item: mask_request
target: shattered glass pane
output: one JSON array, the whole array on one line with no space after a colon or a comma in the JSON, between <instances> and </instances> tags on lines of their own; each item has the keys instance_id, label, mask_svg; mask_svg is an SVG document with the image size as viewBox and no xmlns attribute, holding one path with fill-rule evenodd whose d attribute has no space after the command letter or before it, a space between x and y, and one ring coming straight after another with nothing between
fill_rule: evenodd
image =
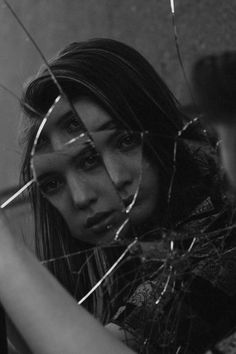
<instances>
[{"instance_id":1,"label":"shattered glass pane","mask_svg":"<svg viewBox=\"0 0 236 354\"><path fill-rule=\"evenodd\" d=\"M64 193L68 193L72 201L79 210L85 208L90 203L91 207L90 216L85 220L85 224L80 232L85 241L98 244L119 239L123 233L127 233L127 225L130 221L129 219L132 214L132 208L139 200L138 195L141 182L142 166L142 133L136 132L122 131L114 129L96 132L83 132L77 136L65 136L64 134L53 144L48 144L39 138L39 142L32 160L33 173L39 189L44 197L48 199L51 203L57 205L57 199ZM129 195L121 195L119 189L122 186L115 187L120 182L118 174L122 175L122 183L130 183L130 178L129 173L136 177L132 182L132 190ZM99 213L95 212L99 203L103 206L99 208ZM133 164L131 169L126 172L125 169L129 169L131 163ZM48 129L45 125L44 129ZM105 153L102 152L106 149Z\"/></svg>"},{"instance_id":2,"label":"shattered glass pane","mask_svg":"<svg viewBox=\"0 0 236 354\"><path fill-rule=\"evenodd\" d=\"M86 246L67 249L63 239L58 236L61 248L54 257L46 257L40 261L52 271L66 264L72 280L71 292L78 302L86 307L94 302L94 313L104 324L113 321L133 335L133 340L138 351L142 353L192 353L193 348L201 354L206 350L205 342L210 341L212 327L205 318L206 312L214 323L215 304L229 303L225 307L233 313L234 307L232 298L236 292L235 269L234 212L230 205L219 195L211 196L209 183L204 190L206 158L206 151L217 160L210 136L201 126L197 118L188 121L176 135L174 139L170 136L160 137L157 133L145 131L138 132L122 128L112 128L96 131L86 126L69 102L64 96L70 116L77 119L78 126L73 120L73 130L64 131L55 129L61 97L50 109L37 134L31 153L31 165L32 179L18 192L36 187L43 199L57 205L57 196L64 193L65 180L70 181L70 191L73 201L80 209L86 190L90 193L90 203L96 203L96 188L107 197L110 202L109 209L104 209L104 214L92 215L87 222L87 233L83 230L75 232L77 226L70 222L71 231L85 236ZM164 202L158 210L162 216L159 221L157 214L148 224L143 222L138 210L143 203L142 198L143 188L149 186L145 179L152 163L145 157L152 153L152 142L164 138L171 147L171 172L163 177L167 181L165 191L160 185L160 193L165 194ZM181 170L193 167L180 165L180 157L184 150L203 166L203 172L198 181L184 189L181 183ZM131 173L132 193L124 196L116 182L116 172ZM236 324L233 319L230 325L219 324L215 331L219 331L218 338L225 336ZM173 0L171 4L176 45L181 67L184 71L179 49L176 25L174 21L175 5ZM151 156L153 161L165 169L165 163L157 153ZM2 201L1 207L5 208L17 198L18 194L6 203ZM201 143L194 137L195 127L201 136ZM187 196L196 203L186 207ZM58 91L63 97L63 91L59 86ZM173 214L182 215L174 220ZM154 191L150 190L149 194L150 200ZM69 165L69 174L64 174ZM92 270L96 264L96 275ZM211 305L210 300L214 298L215 302ZM48 141L49 131L52 139ZM197 343L198 349L192 347ZM201 191L201 199L197 198ZM206 297L212 292L212 296Z\"/></svg>"}]
</instances>

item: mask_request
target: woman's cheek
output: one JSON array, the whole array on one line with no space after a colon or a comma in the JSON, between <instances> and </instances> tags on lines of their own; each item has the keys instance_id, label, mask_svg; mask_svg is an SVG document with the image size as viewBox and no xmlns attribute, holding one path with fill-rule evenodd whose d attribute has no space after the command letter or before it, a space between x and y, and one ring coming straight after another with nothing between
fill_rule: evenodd
<instances>
[{"instance_id":1,"label":"woman's cheek","mask_svg":"<svg viewBox=\"0 0 236 354\"><path fill-rule=\"evenodd\" d=\"M158 168L154 165L148 161L144 161L143 172L143 180L141 186L140 191L142 195L141 196L143 199L143 203L144 203L143 207L146 209L150 216L155 212L157 211L157 207L159 200L160 189L159 180L159 175Z\"/></svg>"}]
</instances>

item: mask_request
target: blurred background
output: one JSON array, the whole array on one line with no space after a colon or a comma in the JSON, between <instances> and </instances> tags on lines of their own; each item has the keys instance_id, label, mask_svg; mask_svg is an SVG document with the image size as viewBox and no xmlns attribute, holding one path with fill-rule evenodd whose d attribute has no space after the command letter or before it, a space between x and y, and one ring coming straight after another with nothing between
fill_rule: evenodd
<instances>
[{"instance_id":1,"label":"blurred background","mask_svg":"<svg viewBox=\"0 0 236 354\"><path fill-rule=\"evenodd\" d=\"M170 0L20 0L9 0L9 3L37 43L46 58L50 58L61 48L70 42L83 40L93 37L108 37L123 41L139 50L154 66L176 96L185 107L191 111L192 104L190 94L181 70L176 51L170 4ZM236 31L236 0L221 1L209 0L175 0L175 15L180 49L187 76L195 60L206 54L219 52L225 50L236 49L235 35ZM31 42L7 7L0 1L0 83L20 96L24 84L28 78L35 74L42 63L42 59L33 46ZM18 144L21 121L21 115L18 100L0 88L0 201L3 202L15 190L18 180L22 147ZM22 202L14 205L14 213L18 216L26 213L25 204Z\"/></svg>"}]
</instances>

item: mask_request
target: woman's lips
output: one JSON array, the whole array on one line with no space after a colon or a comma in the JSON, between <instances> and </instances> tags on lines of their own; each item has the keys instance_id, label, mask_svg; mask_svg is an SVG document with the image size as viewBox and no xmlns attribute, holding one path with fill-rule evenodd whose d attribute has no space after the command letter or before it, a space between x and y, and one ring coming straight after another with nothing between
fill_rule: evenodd
<instances>
[{"instance_id":1,"label":"woman's lips","mask_svg":"<svg viewBox=\"0 0 236 354\"><path fill-rule=\"evenodd\" d=\"M137 197L136 199L134 195L132 195L127 198L122 200L123 203L126 209L134 202L134 198L135 200L135 207L137 204Z\"/></svg>"},{"instance_id":2,"label":"woman's lips","mask_svg":"<svg viewBox=\"0 0 236 354\"><path fill-rule=\"evenodd\" d=\"M123 221L124 217L124 215L122 219L121 214L122 216L121 212L111 211L107 212L101 212L97 213L93 216L88 218L86 222L86 228L87 228L96 233L108 232L111 228L112 229L120 223L120 225Z\"/></svg>"},{"instance_id":3,"label":"woman's lips","mask_svg":"<svg viewBox=\"0 0 236 354\"><path fill-rule=\"evenodd\" d=\"M104 233L109 231L115 228L119 228L122 224L127 218L128 217L126 211L127 207L132 203L134 199L134 195L130 195L130 196L122 200L123 203L125 207L125 210L115 210L109 211L99 212L92 216L88 218L85 224L85 227L91 231L95 233Z\"/></svg>"}]
</instances>

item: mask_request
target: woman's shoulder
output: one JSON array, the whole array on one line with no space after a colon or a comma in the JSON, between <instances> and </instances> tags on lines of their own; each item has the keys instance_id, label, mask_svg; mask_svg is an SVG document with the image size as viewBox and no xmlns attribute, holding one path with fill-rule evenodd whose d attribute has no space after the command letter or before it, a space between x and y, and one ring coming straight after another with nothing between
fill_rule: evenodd
<instances>
[{"instance_id":1,"label":"woman's shoulder","mask_svg":"<svg viewBox=\"0 0 236 354\"><path fill-rule=\"evenodd\" d=\"M117 326L133 336L138 347L147 346L150 353L157 353L163 345L167 346L172 350L177 350L179 345L188 348L190 354L194 347L197 353L202 353L214 343L218 342L236 325L236 321L231 314L236 310L236 258L235 235L232 218L234 207L225 199L221 204L217 204L208 196L195 208L176 230L165 234L166 239L155 239L151 242L141 242L138 249L144 260L141 280L134 290L118 310L112 320ZM167 237L173 238L175 251L170 253L170 241Z\"/></svg>"}]
</instances>

